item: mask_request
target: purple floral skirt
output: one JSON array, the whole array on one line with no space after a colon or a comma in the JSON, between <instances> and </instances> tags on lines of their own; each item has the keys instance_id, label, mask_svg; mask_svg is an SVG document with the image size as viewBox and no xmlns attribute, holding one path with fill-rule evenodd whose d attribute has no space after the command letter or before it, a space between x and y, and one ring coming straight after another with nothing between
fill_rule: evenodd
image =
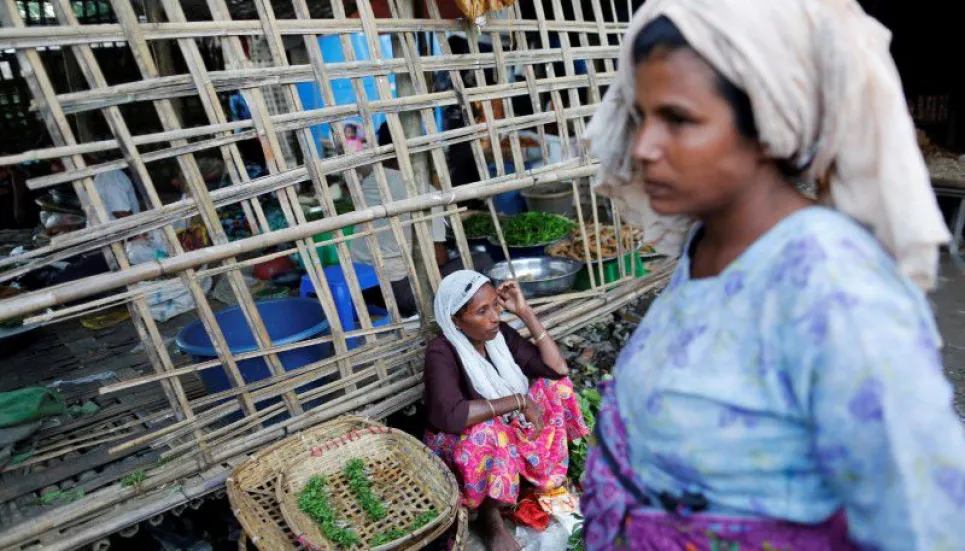
<instances>
[{"instance_id":1,"label":"purple floral skirt","mask_svg":"<svg viewBox=\"0 0 965 551\"><path fill-rule=\"evenodd\" d=\"M606 382L602 388L603 399L597 421L599 438L605 438L615 464L611 467L599 448L593 446L588 454L583 482L584 494L580 502L585 518L584 532L585 546L588 551L627 549L638 551L849 551L857 549L848 539L846 522L843 513L838 513L820 525L805 525L776 520L748 519L700 514L680 515L668 513L656 508L639 506L635 496L620 480L632 480L643 487L629 465L626 431L619 415L612 382ZM619 468L621 477L612 471Z\"/></svg>"}]
</instances>

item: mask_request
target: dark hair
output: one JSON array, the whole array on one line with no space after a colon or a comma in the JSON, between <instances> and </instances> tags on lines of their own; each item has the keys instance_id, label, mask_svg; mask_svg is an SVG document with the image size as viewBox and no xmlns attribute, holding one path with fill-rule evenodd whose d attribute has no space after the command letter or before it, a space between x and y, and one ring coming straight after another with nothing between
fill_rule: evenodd
<instances>
[{"instance_id":1,"label":"dark hair","mask_svg":"<svg viewBox=\"0 0 965 551\"><path fill-rule=\"evenodd\" d=\"M389 145L393 143L391 133L388 127L387 122L383 122L379 128L377 134L377 141L379 146Z\"/></svg>"},{"instance_id":2,"label":"dark hair","mask_svg":"<svg viewBox=\"0 0 965 551\"><path fill-rule=\"evenodd\" d=\"M647 60L658 50L669 52L682 49L693 49L677 26L667 16L661 16L647 24L637 35L633 47L634 64L638 64ZM748 139L758 140L758 132L749 96L742 90L736 86L714 68L716 76L716 85L719 93L731 105L734 115L735 125L742 136Z\"/></svg>"},{"instance_id":3,"label":"dark hair","mask_svg":"<svg viewBox=\"0 0 965 551\"><path fill-rule=\"evenodd\" d=\"M635 65L646 61L658 50L669 52L682 49L693 49L678 27L666 16L661 16L646 25L636 36L633 46L633 58ZM747 139L757 141L759 135L750 98L747 93L731 82L715 68L711 66L716 76L716 86L720 94L732 108L735 125L739 133ZM787 177L795 178L804 171L794 166L790 160L777 160L778 169Z\"/></svg>"}]
</instances>

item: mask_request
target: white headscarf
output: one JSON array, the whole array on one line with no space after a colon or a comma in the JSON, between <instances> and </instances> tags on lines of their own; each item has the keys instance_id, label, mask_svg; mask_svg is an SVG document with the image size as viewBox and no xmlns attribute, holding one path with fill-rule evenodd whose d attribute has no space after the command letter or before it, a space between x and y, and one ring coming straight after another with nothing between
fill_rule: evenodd
<instances>
[{"instance_id":1,"label":"white headscarf","mask_svg":"<svg viewBox=\"0 0 965 551\"><path fill-rule=\"evenodd\" d=\"M476 271L462 270L453 273L441 281L434 303L434 310L437 324L441 327L444 335L456 350L473 387L484 398L490 400L517 394L527 394L529 385L528 380L514 360L501 332L497 334L496 338L486 343L486 351L492 363L480 354L465 335L455 325L453 317L462 307L470 301L481 287L491 281Z\"/></svg>"},{"instance_id":2,"label":"white headscarf","mask_svg":"<svg viewBox=\"0 0 965 551\"><path fill-rule=\"evenodd\" d=\"M652 211L640 184L632 182L631 150L637 125L633 112L636 84L632 50L637 34L650 22L664 15L678 27L691 46L718 71L749 95L762 144L774 159L787 159L807 168L804 177L830 176L830 197L824 197L837 209L866 225L895 258L900 270L923 288L931 289L937 280L938 246L951 238L937 205L889 47L891 33L863 11L855 0L649 0L636 12L621 47L618 75L586 130L592 153L602 164L597 190L621 202L631 220L641 226L660 252L676 256L691 221L681 217L661 217Z\"/></svg>"}]
</instances>

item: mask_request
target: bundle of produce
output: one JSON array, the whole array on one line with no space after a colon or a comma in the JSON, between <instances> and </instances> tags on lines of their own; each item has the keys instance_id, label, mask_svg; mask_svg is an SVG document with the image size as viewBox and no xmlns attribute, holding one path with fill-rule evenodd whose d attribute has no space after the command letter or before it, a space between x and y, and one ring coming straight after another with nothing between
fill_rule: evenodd
<instances>
[{"instance_id":1,"label":"bundle of produce","mask_svg":"<svg viewBox=\"0 0 965 551\"><path fill-rule=\"evenodd\" d=\"M463 227L465 234L468 239L482 239L491 237L495 235L495 228L491 216L484 214L472 214L463 221Z\"/></svg>"},{"instance_id":2,"label":"bundle of produce","mask_svg":"<svg viewBox=\"0 0 965 551\"><path fill-rule=\"evenodd\" d=\"M575 224L567 218L559 215L540 212L527 212L510 218L504 225L503 232L506 244L511 247L527 247L543 245L553 243L569 235Z\"/></svg>"}]
</instances>

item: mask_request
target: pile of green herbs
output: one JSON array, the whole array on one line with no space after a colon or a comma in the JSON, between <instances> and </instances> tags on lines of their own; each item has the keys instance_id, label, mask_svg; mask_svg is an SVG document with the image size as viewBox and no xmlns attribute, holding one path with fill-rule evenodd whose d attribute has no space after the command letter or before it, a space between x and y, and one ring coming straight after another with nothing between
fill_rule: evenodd
<instances>
[{"instance_id":1,"label":"pile of green herbs","mask_svg":"<svg viewBox=\"0 0 965 551\"><path fill-rule=\"evenodd\" d=\"M319 525L324 536L340 548L347 548L360 544L361 540L346 520L340 520L332 505L327 489L327 480L321 476L312 476L304 487L298 497L299 508ZM357 502L369 518L376 522L385 518L389 515L385 506L376 496L372 489L372 483L367 473L364 461L357 458L348 462L342 471ZM371 548L381 546L405 537L429 524L440 515L434 508L419 514L407 529L391 529L375 535L367 542Z\"/></svg>"},{"instance_id":2,"label":"pile of green herbs","mask_svg":"<svg viewBox=\"0 0 965 551\"><path fill-rule=\"evenodd\" d=\"M569 461L568 474L570 479L577 483L581 481L585 467L588 448L588 439L592 438L592 433L600 407L601 397L600 393L594 388L587 388L577 393L577 400L586 425L591 430L591 435L571 441L569 445Z\"/></svg>"},{"instance_id":3,"label":"pile of green herbs","mask_svg":"<svg viewBox=\"0 0 965 551\"><path fill-rule=\"evenodd\" d=\"M575 226L574 222L563 216L542 212L527 212L512 217L505 223L503 235L508 246L534 246L552 243L568 236Z\"/></svg>"},{"instance_id":4,"label":"pile of green herbs","mask_svg":"<svg viewBox=\"0 0 965 551\"><path fill-rule=\"evenodd\" d=\"M318 524L323 534L326 538L340 547L346 548L359 544L361 541L357 534L340 519L332 506L327 489L327 482L325 478L320 476L313 476L301 491L298 497L299 508Z\"/></svg>"},{"instance_id":5,"label":"pile of green herbs","mask_svg":"<svg viewBox=\"0 0 965 551\"><path fill-rule=\"evenodd\" d=\"M387 516L387 512L384 505L381 503L372 491L372 484L365 471L365 465L362 460L357 458L349 461L343 471L349 486L355 496L358 503L369 517L373 520L381 520Z\"/></svg>"},{"instance_id":6,"label":"pile of green herbs","mask_svg":"<svg viewBox=\"0 0 965 551\"><path fill-rule=\"evenodd\" d=\"M438 513L433 508L418 515L407 530L397 529L389 530L378 534L369 540L370 547L378 547L392 542L402 538L418 530L427 525L438 517Z\"/></svg>"},{"instance_id":7,"label":"pile of green herbs","mask_svg":"<svg viewBox=\"0 0 965 551\"><path fill-rule=\"evenodd\" d=\"M496 234L494 225L491 216L484 214L474 214L463 220L463 228L467 238L472 239L479 239L491 237Z\"/></svg>"}]
</instances>

